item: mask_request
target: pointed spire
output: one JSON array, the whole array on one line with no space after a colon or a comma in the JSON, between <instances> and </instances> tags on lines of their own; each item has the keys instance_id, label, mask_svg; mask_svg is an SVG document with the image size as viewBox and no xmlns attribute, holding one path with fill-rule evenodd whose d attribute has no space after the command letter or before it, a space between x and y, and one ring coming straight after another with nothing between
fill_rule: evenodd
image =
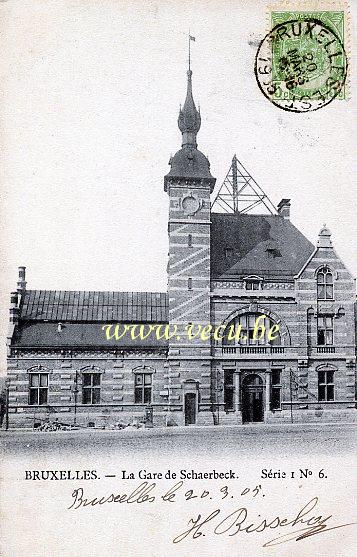
<instances>
[{"instance_id":1,"label":"pointed spire","mask_svg":"<svg viewBox=\"0 0 357 557\"><path fill-rule=\"evenodd\" d=\"M188 79L186 99L184 105L180 110L178 120L178 126L182 134L182 147L188 146L197 148L197 134L201 125L201 118L200 113L196 108L192 92L192 72L190 68L187 72Z\"/></svg>"},{"instance_id":2,"label":"pointed spire","mask_svg":"<svg viewBox=\"0 0 357 557\"><path fill-rule=\"evenodd\" d=\"M196 109L192 91L192 79L190 48L190 42L189 43L189 68L187 72L187 92L184 104L180 109L178 120L178 126L182 134L182 148L170 159L169 163L171 168L169 173L165 177L165 191L168 191L168 186L175 180L184 178L186 180L200 181L200 183L208 184L212 194L216 180L211 174L209 161L205 155L197 149L197 134L201 125L201 120L200 111ZM189 34L189 41L193 41L196 39Z\"/></svg>"}]
</instances>

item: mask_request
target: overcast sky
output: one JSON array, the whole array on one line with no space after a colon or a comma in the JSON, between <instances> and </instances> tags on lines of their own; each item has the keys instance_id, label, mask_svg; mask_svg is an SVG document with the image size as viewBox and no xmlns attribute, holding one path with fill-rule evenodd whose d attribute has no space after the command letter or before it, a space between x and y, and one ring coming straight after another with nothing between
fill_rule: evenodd
<instances>
[{"instance_id":1,"label":"overcast sky","mask_svg":"<svg viewBox=\"0 0 357 557\"><path fill-rule=\"evenodd\" d=\"M167 195L163 190L163 176L169 171L168 158L180 148L180 135L177 125L178 108L185 98L187 59L187 29L197 38L192 47L194 98L201 108L202 126L198 138L199 147L210 159L212 172L220 186L235 153L276 205L284 196L292 199L292 222L315 244L319 228L325 223L332 229L334 245L347 266L357 276L356 246L357 242L355 141L356 94L347 101L335 101L318 111L305 114L288 113L271 104L258 89L253 70L257 45L267 31L267 1L206 1L36 0L10 0L0 4L1 88L1 128L2 146L0 155L2 268L2 362L8 317L9 294L16 286L18 265L26 265L28 289L166 291L167 250Z\"/></svg>"}]
</instances>

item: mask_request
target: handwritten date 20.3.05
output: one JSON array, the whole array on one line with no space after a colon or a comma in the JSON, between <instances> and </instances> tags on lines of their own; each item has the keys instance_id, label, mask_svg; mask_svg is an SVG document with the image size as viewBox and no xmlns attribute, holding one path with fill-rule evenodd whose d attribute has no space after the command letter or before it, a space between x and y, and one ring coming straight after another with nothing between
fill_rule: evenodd
<instances>
[{"instance_id":1,"label":"handwritten date 20.3.05","mask_svg":"<svg viewBox=\"0 0 357 557\"><path fill-rule=\"evenodd\" d=\"M156 483L149 483L145 481L131 491L119 493L112 493L95 497L90 497L86 495L81 487L74 490L72 494L72 502L68 509L75 510L86 508L100 507L104 505L116 503L123 504L150 504L157 502L164 504L184 503L191 501L202 504L217 504L220 500L225 508L218 507L207 513L202 511L188 519L186 526L171 540L175 545L184 541L202 539L209 535L234 537L239 534L260 534L270 530L275 530L276 535L268 540L263 540L262 547L271 547L293 540L298 541L317 535L357 524L357 520L349 519L338 524L331 524L332 515L328 513L321 513L318 509L319 500L317 496L311 498L301 506L297 504L295 511L293 500L289 506L291 510L288 517L271 507L268 516L264 516L256 507L260 498L265 497L261 485L259 485L232 490L226 485L207 489L187 489L185 482L180 481L160 493ZM253 510L248 508L257 497ZM238 504L234 505L236 500L240 500Z\"/></svg>"}]
</instances>

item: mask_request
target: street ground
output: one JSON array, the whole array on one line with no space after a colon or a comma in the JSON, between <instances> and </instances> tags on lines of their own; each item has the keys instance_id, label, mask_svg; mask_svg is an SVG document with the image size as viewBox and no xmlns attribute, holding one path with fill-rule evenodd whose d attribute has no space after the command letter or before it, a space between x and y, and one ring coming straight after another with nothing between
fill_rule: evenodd
<instances>
[{"instance_id":1,"label":"street ground","mask_svg":"<svg viewBox=\"0 0 357 557\"><path fill-rule=\"evenodd\" d=\"M130 456L140 452L141 457L157 455L183 457L193 454L198 457L212 456L237 457L271 456L285 458L297 453L301 455L339 456L356 454L357 448L357 425L351 424L281 424L277 425L256 424L240 426L175 427L170 428L111 430L88 430L45 432L14 430L0 431L0 444L3 454L27 456L36 453L69 455L93 456L100 454L120 456Z\"/></svg>"}]
</instances>

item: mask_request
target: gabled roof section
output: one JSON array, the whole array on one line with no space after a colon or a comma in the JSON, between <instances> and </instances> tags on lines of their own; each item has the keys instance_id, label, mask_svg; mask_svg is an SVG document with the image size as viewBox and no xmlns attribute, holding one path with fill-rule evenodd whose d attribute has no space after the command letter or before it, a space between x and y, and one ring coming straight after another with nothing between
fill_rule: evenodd
<instances>
[{"instance_id":1,"label":"gabled roof section","mask_svg":"<svg viewBox=\"0 0 357 557\"><path fill-rule=\"evenodd\" d=\"M297 274L313 252L314 246L289 220L277 215L227 214L211 213L211 278L226 278L230 280L253 274L273 279L277 278L291 280Z\"/></svg>"},{"instance_id":2,"label":"gabled roof section","mask_svg":"<svg viewBox=\"0 0 357 557\"><path fill-rule=\"evenodd\" d=\"M21 303L19 319L28 321L85 322L101 322L105 323L116 322L141 322L154 322L159 323L168 321L168 298L166 293L154 292L114 292L92 291L61 291L39 290L26 290L23 295Z\"/></svg>"},{"instance_id":3,"label":"gabled roof section","mask_svg":"<svg viewBox=\"0 0 357 557\"><path fill-rule=\"evenodd\" d=\"M338 255L331 241L331 233L329 229L324 225L320 231L318 237L317 246L297 274L296 278L300 278L310 263L315 258L321 258L325 259L326 263L330 263L335 264L335 260L337 259L339 263L340 268L345 269L352 279L353 275L351 272L346 266Z\"/></svg>"}]
</instances>

